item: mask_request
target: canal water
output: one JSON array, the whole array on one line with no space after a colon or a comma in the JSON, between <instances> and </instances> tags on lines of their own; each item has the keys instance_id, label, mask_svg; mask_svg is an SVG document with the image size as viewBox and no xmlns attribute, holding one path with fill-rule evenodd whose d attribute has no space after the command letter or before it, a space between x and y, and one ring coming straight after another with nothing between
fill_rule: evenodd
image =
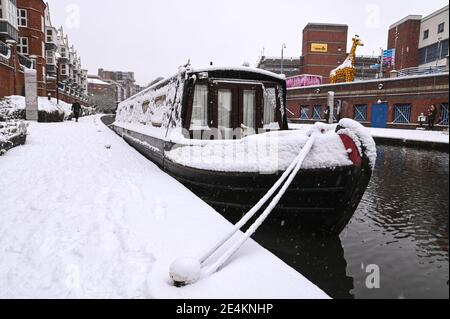
<instances>
[{"instance_id":1,"label":"canal water","mask_svg":"<svg viewBox=\"0 0 450 319\"><path fill-rule=\"evenodd\" d=\"M298 233L296 226L283 223L266 224L254 237L258 242L305 276L334 298L449 298L449 239L448 235L449 217L449 155L441 152L391 146L378 146L378 158L376 168L370 184L362 201L351 222L339 237L306 237ZM377 282L377 272L379 272L379 288L373 287Z\"/></svg>"}]
</instances>

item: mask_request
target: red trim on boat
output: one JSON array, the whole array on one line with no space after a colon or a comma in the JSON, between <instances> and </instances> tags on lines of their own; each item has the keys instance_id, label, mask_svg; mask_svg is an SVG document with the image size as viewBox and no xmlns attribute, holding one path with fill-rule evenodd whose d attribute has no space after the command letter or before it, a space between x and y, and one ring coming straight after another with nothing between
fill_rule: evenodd
<instances>
[{"instance_id":1,"label":"red trim on boat","mask_svg":"<svg viewBox=\"0 0 450 319\"><path fill-rule=\"evenodd\" d=\"M348 152L349 158L353 163L355 166L360 167L362 164L362 159L359 153L359 151L355 143L352 138L345 134L339 134L340 137L345 147L345 148Z\"/></svg>"}]
</instances>

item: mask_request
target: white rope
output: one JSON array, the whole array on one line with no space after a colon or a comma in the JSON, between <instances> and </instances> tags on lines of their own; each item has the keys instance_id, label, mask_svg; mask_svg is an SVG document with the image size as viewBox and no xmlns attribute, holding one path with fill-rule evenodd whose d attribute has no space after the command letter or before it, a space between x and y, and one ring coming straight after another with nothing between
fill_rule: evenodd
<instances>
[{"instance_id":1,"label":"white rope","mask_svg":"<svg viewBox=\"0 0 450 319\"><path fill-rule=\"evenodd\" d=\"M318 133L313 132L308 141L299 154L283 175L269 191L242 219L235 227L232 233L222 241L212 250L201 259L202 264L221 247L244 225L251 219L254 215L274 193L283 182L287 179L284 185L273 199L269 205L261 215L251 226L243 236L220 257L216 262L203 272L203 276L208 276L214 273L226 263L240 248L257 230L270 214L279 202L292 183L295 177L298 173L306 157L311 150L317 137Z\"/></svg>"}]
</instances>

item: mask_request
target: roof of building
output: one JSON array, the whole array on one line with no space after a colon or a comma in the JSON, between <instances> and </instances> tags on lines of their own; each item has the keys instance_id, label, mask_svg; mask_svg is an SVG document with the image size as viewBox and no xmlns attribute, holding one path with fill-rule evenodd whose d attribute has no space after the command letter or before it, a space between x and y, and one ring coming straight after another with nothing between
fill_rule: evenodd
<instances>
[{"instance_id":1,"label":"roof of building","mask_svg":"<svg viewBox=\"0 0 450 319\"><path fill-rule=\"evenodd\" d=\"M388 28L391 29L392 29L404 23L409 20L422 20L422 16L420 15L409 15L407 16L393 24Z\"/></svg>"},{"instance_id":2,"label":"roof of building","mask_svg":"<svg viewBox=\"0 0 450 319\"><path fill-rule=\"evenodd\" d=\"M320 27L330 27L347 28L348 30L348 25L346 24L342 24L324 23L317 23L311 22L307 24L304 29L305 30L309 28Z\"/></svg>"},{"instance_id":3,"label":"roof of building","mask_svg":"<svg viewBox=\"0 0 450 319\"><path fill-rule=\"evenodd\" d=\"M434 12L427 16L422 19L422 22L426 21L432 18L449 10L449 5L446 6Z\"/></svg>"}]
</instances>

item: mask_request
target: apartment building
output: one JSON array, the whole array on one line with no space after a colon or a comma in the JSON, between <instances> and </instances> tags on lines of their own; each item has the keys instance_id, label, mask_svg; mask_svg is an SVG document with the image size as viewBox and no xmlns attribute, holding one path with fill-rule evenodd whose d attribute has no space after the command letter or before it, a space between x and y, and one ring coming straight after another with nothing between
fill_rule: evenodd
<instances>
[{"instance_id":1,"label":"apartment building","mask_svg":"<svg viewBox=\"0 0 450 319\"><path fill-rule=\"evenodd\" d=\"M38 96L45 96L50 95L69 102L76 100L87 101L87 70L82 69L80 56L73 46L69 46L68 37L62 28L58 29L53 26L51 19L50 8L48 4L41 0L0 0L0 76L2 80L0 86L0 97L7 95L24 95L24 69L29 67L37 70Z\"/></svg>"}]
</instances>

